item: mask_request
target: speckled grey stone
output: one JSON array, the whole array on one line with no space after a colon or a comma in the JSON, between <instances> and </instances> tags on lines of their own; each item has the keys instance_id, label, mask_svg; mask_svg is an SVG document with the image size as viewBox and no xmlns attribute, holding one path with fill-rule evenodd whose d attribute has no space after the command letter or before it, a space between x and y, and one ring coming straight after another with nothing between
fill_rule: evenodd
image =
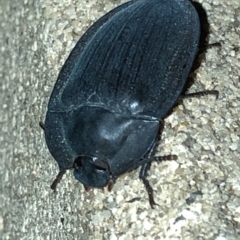
<instances>
[{"instance_id":1,"label":"speckled grey stone","mask_svg":"<svg viewBox=\"0 0 240 240\"><path fill-rule=\"evenodd\" d=\"M1 129L0 140L1 145L0 152L1 161L0 168L0 239L38 239L108 239L112 240L169 239L199 240L206 239L226 240L239 239L240 235L240 97L240 0L198 0L206 10L210 25L209 42L221 42L223 47L209 49L199 69L195 70L196 76L189 92L200 91L206 89L217 89L220 93L218 100L211 96L184 100L182 105L177 106L166 120L164 132L156 154L161 155L172 153L178 155L178 160L159 164L153 163L148 177L155 191L155 200L159 205L154 210L150 208L145 190L138 178L138 170L119 178L111 193L95 189L89 192L85 192L82 185L74 179L70 170L64 177L55 194L49 187L58 172L57 164L52 158L46 146L43 134L38 125L39 120L44 120L47 103L61 66L80 37L90 25L106 12L125 1L121 0L15 0L7 1L1 0L0 5L0 116ZM187 199L197 191L201 192L192 204L187 204ZM127 201L136 198L132 203Z\"/></svg>"}]
</instances>

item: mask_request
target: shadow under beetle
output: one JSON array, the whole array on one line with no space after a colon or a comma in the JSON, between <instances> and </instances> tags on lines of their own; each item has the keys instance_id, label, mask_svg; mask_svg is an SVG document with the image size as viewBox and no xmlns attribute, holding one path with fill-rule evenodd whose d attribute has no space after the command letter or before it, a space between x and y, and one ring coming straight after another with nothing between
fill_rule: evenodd
<instances>
[{"instance_id":1,"label":"shadow under beetle","mask_svg":"<svg viewBox=\"0 0 240 240\"><path fill-rule=\"evenodd\" d=\"M156 204L153 197L153 190L146 178L147 171L152 161L157 161L177 159L175 155L158 157L153 155L155 150L163 120L179 99L198 50L200 31L200 24L198 15L190 0L133 0L119 6L105 15L90 27L77 43L61 70L49 100L45 123L39 124L44 130L46 142L50 152L58 163L60 171L50 188L55 189L67 169L74 169L74 177L84 185L86 190L92 187L101 188L107 186L110 191L116 179L122 174L141 166L140 177L147 190L151 207ZM198 96L204 94L219 94L215 90L190 94L185 96Z\"/></svg>"}]
</instances>

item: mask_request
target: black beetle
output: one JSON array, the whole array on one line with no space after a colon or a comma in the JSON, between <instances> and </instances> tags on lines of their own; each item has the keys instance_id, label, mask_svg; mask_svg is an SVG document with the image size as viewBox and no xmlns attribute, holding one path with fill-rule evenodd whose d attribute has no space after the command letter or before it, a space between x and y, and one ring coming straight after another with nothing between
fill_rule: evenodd
<instances>
[{"instance_id":1,"label":"black beetle","mask_svg":"<svg viewBox=\"0 0 240 240\"><path fill-rule=\"evenodd\" d=\"M90 27L75 46L61 70L51 95L44 125L40 124L44 130L47 145L52 155L59 164L60 172L50 188L54 189L67 169L74 169L74 177L84 185L85 189L92 187L102 188L108 185L109 190L120 175L141 166L140 175L148 192L151 207L155 204L153 197L153 191L146 177L146 173L152 161L176 159L175 155L157 157L153 156L163 120L179 98L198 50L200 31L200 24L198 15L190 0L133 0L114 9L105 15Z\"/></svg>"}]
</instances>

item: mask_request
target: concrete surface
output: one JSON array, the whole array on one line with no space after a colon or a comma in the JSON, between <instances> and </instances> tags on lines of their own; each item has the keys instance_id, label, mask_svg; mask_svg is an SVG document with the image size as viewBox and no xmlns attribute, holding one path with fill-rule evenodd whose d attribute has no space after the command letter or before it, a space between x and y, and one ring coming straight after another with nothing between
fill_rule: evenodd
<instances>
[{"instance_id":1,"label":"concrete surface","mask_svg":"<svg viewBox=\"0 0 240 240\"><path fill-rule=\"evenodd\" d=\"M162 141L160 142L158 155L177 154L178 160L159 164L154 163L149 174L149 179L155 191L155 199L159 205L153 211L149 206L146 192L138 177L138 171L134 171L129 174L119 178L111 193L94 190L86 193L81 184L75 180L70 170L64 177L55 194L49 187L58 172L57 166L47 149L42 131L38 125L39 120L44 120L48 100L59 71L66 58L80 37L90 25L106 12L125 1L117 0L0 0L0 121L1 125L0 146L0 187L0 239L111 239L138 239L214 239L218 240L231 239L240 239L240 149L239 145L240 127L240 0L198 0L206 10L210 25L209 42L221 42L222 47L209 49L200 68L196 70L196 76L189 92L211 89L217 89L220 93L218 100L211 96L186 100L174 110L173 114L167 117ZM142 198L132 203L126 202L136 197Z\"/></svg>"}]
</instances>

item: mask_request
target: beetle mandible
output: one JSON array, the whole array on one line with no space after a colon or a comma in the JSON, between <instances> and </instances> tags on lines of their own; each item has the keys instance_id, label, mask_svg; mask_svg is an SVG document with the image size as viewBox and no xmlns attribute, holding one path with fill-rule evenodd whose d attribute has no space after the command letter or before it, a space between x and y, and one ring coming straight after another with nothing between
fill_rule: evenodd
<instances>
[{"instance_id":1,"label":"beetle mandible","mask_svg":"<svg viewBox=\"0 0 240 240\"><path fill-rule=\"evenodd\" d=\"M46 142L50 152L59 165L60 172L51 186L54 190L67 169L74 169L74 177L84 185L85 189L92 187L101 188L107 186L110 191L116 179L122 174L141 166L140 176L147 190L151 207L154 207L153 191L146 177L146 173L152 161L158 161L176 159L175 155L159 157L153 156L163 120L172 108L180 96L198 50L200 31L199 17L190 0L133 0L119 6L105 15L92 25L80 39L72 51L61 70L49 100L45 123L41 125L44 130ZM209 93L216 93L216 91L210 91Z\"/></svg>"}]
</instances>

